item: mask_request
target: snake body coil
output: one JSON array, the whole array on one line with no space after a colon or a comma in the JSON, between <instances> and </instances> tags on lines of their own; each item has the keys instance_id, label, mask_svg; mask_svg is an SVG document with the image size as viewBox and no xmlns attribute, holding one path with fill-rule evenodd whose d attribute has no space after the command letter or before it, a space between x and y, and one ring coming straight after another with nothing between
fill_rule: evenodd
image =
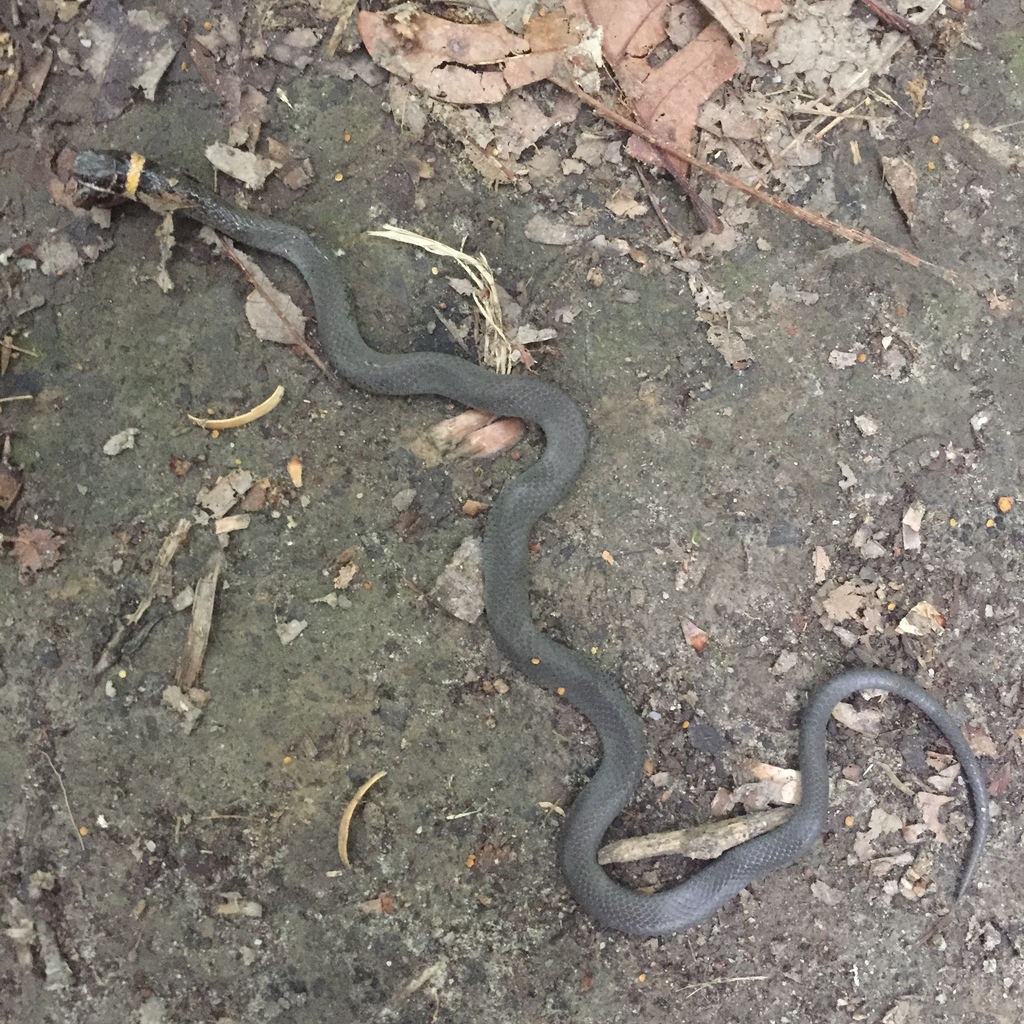
<instances>
[{"instance_id":1,"label":"snake body coil","mask_svg":"<svg viewBox=\"0 0 1024 1024\"><path fill-rule=\"evenodd\" d=\"M640 894L614 883L597 863L597 850L609 825L632 796L641 776L646 744L641 722L617 683L590 662L541 633L533 623L529 600L528 544L534 524L571 489L584 464L589 440L584 418L573 402L559 389L527 376L504 377L455 357L429 353L385 354L366 345L355 324L336 263L302 230L230 205L214 195L151 170L139 156L91 151L79 153L74 164L81 206L128 196L163 212L174 209L247 245L284 258L298 269L311 291L317 314L320 345L334 369L354 386L374 394L397 396L431 394L536 423L545 434L546 448L538 462L505 486L490 512L483 543L486 619L498 647L518 671L540 687L558 691L596 727L603 748L600 768L573 803L564 826L560 863L570 890L580 905L604 925L630 934L653 935L681 931L703 921L748 884L793 862L822 836L826 823L829 790L824 731L833 705L858 689L878 689L898 694L920 707L949 741L964 771L974 813L973 836L960 887L962 894L975 874L989 827L984 773L955 722L936 700L910 680L879 670L848 671L815 690L802 717L799 750L803 797L787 823L730 850L674 888L654 894Z\"/></svg>"}]
</instances>

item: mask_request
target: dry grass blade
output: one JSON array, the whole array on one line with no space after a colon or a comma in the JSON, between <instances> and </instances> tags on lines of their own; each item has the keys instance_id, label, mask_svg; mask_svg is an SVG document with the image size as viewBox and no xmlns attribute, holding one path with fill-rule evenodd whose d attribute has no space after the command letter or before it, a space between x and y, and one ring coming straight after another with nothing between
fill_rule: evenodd
<instances>
[{"instance_id":1,"label":"dry grass blade","mask_svg":"<svg viewBox=\"0 0 1024 1024\"><path fill-rule=\"evenodd\" d=\"M455 249L439 241L402 228L388 225L381 229L369 231L367 234L419 247L435 255L455 260L469 277L474 287L472 295L473 301L485 324L482 352L484 363L493 367L498 373L508 374L513 366L513 349L504 332L497 285L485 256L474 257L460 250Z\"/></svg>"}]
</instances>

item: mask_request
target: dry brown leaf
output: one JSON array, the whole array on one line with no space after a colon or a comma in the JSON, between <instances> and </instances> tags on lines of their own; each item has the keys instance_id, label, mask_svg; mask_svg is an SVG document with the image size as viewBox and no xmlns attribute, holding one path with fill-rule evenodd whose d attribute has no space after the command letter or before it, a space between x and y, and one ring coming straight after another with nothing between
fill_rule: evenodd
<instances>
[{"instance_id":1,"label":"dry brown leaf","mask_svg":"<svg viewBox=\"0 0 1024 1024\"><path fill-rule=\"evenodd\" d=\"M340 567L333 580L333 587L337 590L343 590L347 589L358 572L360 568L354 562Z\"/></svg>"},{"instance_id":2,"label":"dry brown leaf","mask_svg":"<svg viewBox=\"0 0 1024 1024\"><path fill-rule=\"evenodd\" d=\"M510 57L529 52L529 43L496 22L481 24L459 24L421 12L394 14L361 11L357 17L359 32L370 55L381 67L412 82L430 96L457 104L494 103L501 100L509 89L502 70L475 71L470 69L492 65L496 68Z\"/></svg>"},{"instance_id":3,"label":"dry brown leaf","mask_svg":"<svg viewBox=\"0 0 1024 1024\"><path fill-rule=\"evenodd\" d=\"M723 27L730 37L746 49L752 40L767 34L768 27L765 15L777 11L781 6L780 0L700 0L701 6Z\"/></svg>"},{"instance_id":4,"label":"dry brown leaf","mask_svg":"<svg viewBox=\"0 0 1024 1024\"><path fill-rule=\"evenodd\" d=\"M841 702L833 708L831 714L834 719L848 728L871 738L875 738L882 732L883 717L879 709L870 707L858 710L845 702Z\"/></svg>"},{"instance_id":5,"label":"dry brown leaf","mask_svg":"<svg viewBox=\"0 0 1024 1024\"><path fill-rule=\"evenodd\" d=\"M699 656L703 656L709 637L708 633L699 627L691 621L687 619L682 621L682 629L684 637L689 645L692 647Z\"/></svg>"},{"instance_id":6,"label":"dry brown leaf","mask_svg":"<svg viewBox=\"0 0 1024 1024\"><path fill-rule=\"evenodd\" d=\"M948 843L945 824L939 818L939 810L953 799L947 796L922 792L916 794L917 803L921 809L923 826L934 834L936 842L944 844Z\"/></svg>"},{"instance_id":7,"label":"dry brown leaf","mask_svg":"<svg viewBox=\"0 0 1024 1024\"><path fill-rule=\"evenodd\" d=\"M60 532L42 528L35 528L20 524L9 554L17 560L19 569L19 581L26 585L32 583L38 572L52 569L63 556L61 551L66 539Z\"/></svg>"}]
</instances>

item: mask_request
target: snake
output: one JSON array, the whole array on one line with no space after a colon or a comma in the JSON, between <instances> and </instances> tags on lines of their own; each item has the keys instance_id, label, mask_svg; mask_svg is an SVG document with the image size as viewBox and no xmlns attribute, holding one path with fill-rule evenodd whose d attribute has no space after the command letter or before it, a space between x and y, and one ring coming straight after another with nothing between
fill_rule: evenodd
<instances>
[{"instance_id":1,"label":"snake","mask_svg":"<svg viewBox=\"0 0 1024 1024\"><path fill-rule=\"evenodd\" d=\"M589 430L581 410L563 390L531 374L500 375L459 356L429 352L387 353L371 348L360 334L344 284L340 263L301 229L235 205L177 175L161 172L138 154L91 150L78 152L73 165L77 204L84 207L136 200L162 213L178 212L247 246L285 259L298 270L313 296L320 347L332 369L356 388L380 396L435 395L500 416L517 417L535 424L544 435L544 451L534 464L502 487L489 512L481 546L486 623L500 652L525 679L569 701L595 728L601 745L600 764L569 807L559 842L559 863L568 888L578 905L603 927L632 935L653 936L682 932L706 920L748 885L792 864L821 839L826 829L830 793L825 731L834 705L857 691L884 691L904 698L923 712L948 742L961 767L973 814L973 829L956 899L964 895L977 871L990 826L985 773L956 721L934 696L909 678L873 667L845 671L813 689L800 719L798 752L802 791L800 803L785 823L730 848L675 886L653 893L635 891L613 880L598 863L597 851L609 827L633 797L642 778L646 747L643 723L616 679L591 660L543 633L534 622L530 601L529 544L535 524L570 492L585 465Z\"/></svg>"}]
</instances>

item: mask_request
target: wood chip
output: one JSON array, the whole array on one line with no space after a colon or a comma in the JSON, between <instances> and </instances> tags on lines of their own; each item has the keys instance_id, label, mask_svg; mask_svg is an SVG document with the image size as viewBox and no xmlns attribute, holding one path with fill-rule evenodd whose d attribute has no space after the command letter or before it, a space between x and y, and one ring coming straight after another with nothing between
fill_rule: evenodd
<instances>
[{"instance_id":1,"label":"wood chip","mask_svg":"<svg viewBox=\"0 0 1024 1024\"><path fill-rule=\"evenodd\" d=\"M218 579L223 562L223 556L218 552L211 560L209 571L197 584L192 610L192 619L183 656L175 675L175 682L184 691L194 686L200 675L211 628Z\"/></svg>"}]
</instances>

